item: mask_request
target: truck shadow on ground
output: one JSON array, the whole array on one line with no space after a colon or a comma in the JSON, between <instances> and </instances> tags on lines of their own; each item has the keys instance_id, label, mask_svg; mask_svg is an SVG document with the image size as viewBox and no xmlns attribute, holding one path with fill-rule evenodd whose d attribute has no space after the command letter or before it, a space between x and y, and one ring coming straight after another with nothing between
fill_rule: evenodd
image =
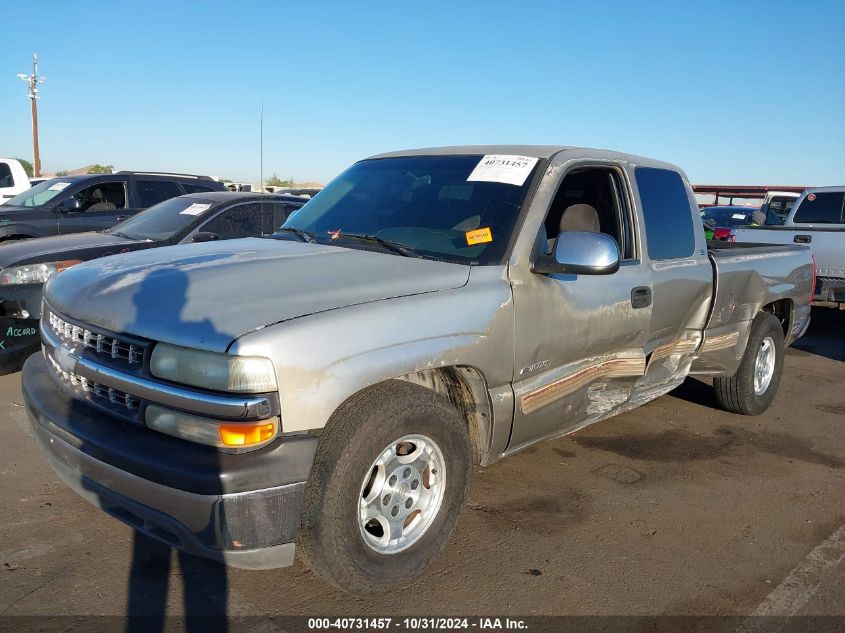
<instances>
[{"instance_id":1,"label":"truck shadow on ground","mask_svg":"<svg viewBox=\"0 0 845 633\"><path fill-rule=\"evenodd\" d=\"M845 465L841 459L818 450L805 439L769 430L759 433L746 428L723 425L716 428L713 435L695 433L685 429L673 429L633 436L574 436L573 441L586 448L607 451L630 459L657 462L686 462L711 459L731 455L763 452L793 460L839 469Z\"/></svg>"},{"instance_id":2,"label":"truck shadow on ground","mask_svg":"<svg viewBox=\"0 0 845 633\"><path fill-rule=\"evenodd\" d=\"M845 362L845 336L842 332L845 325L845 311L828 308L813 308L811 322L806 334L793 344L794 349L842 362Z\"/></svg>"}]
</instances>

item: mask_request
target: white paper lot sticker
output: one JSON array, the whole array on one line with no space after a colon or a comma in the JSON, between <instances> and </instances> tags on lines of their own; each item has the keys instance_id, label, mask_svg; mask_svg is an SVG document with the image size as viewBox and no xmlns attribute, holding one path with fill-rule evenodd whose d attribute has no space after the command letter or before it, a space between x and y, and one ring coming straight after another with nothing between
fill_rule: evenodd
<instances>
[{"instance_id":1,"label":"white paper lot sticker","mask_svg":"<svg viewBox=\"0 0 845 633\"><path fill-rule=\"evenodd\" d=\"M50 191L61 191L70 185L72 183L66 182L59 182L52 184L49 188Z\"/></svg>"},{"instance_id":2,"label":"white paper lot sticker","mask_svg":"<svg viewBox=\"0 0 845 633\"><path fill-rule=\"evenodd\" d=\"M510 155L485 155L468 177L467 181L499 182L518 186L522 186L539 158L533 157Z\"/></svg>"},{"instance_id":3,"label":"white paper lot sticker","mask_svg":"<svg viewBox=\"0 0 845 633\"><path fill-rule=\"evenodd\" d=\"M211 204L195 203L180 212L180 214L191 215L195 216L200 214L210 208Z\"/></svg>"},{"instance_id":4,"label":"white paper lot sticker","mask_svg":"<svg viewBox=\"0 0 845 633\"><path fill-rule=\"evenodd\" d=\"M740 213L736 213L732 215L732 219L739 219L744 220L746 216L745 215L745 214Z\"/></svg>"}]
</instances>

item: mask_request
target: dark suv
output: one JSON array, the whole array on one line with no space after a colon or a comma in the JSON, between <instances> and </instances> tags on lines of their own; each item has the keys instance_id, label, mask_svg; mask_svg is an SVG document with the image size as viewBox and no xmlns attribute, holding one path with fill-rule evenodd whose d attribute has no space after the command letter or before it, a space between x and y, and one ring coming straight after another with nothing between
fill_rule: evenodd
<instances>
[{"instance_id":1,"label":"dark suv","mask_svg":"<svg viewBox=\"0 0 845 633\"><path fill-rule=\"evenodd\" d=\"M208 177L193 175L122 171L114 174L67 176L47 180L16 196L0 207L0 240L21 239L106 229L142 210L168 199L188 193L201 193L226 190L224 185Z\"/></svg>"}]
</instances>

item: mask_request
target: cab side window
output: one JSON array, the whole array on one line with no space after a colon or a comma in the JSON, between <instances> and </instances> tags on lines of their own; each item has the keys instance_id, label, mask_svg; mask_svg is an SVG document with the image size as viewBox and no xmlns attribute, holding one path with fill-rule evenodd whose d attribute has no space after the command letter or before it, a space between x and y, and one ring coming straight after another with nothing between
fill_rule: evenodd
<instances>
[{"instance_id":1,"label":"cab side window","mask_svg":"<svg viewBox=\"0 0 845 633\"><path fill-rule=\"evenodd\" d=\"M215 233L220 240L233 239L242 237L259 236L265 233L264 228L264 216L261 203L250 203L235 206L225 210L200 227L199 231Z\"/></svg>"},{"instance_id":2,"label":"cab side window","mask_svg":"<svg viewBox=\"0 0 845 633\"><path fill-rule=\"evenodd\" d=\"M680 175L676 172L667 169L639 167L635 171L643 212L649 257L653 260L661 260L687 258L693 255L695 247L695 230L693 226L693 213L686 187Z\"/></svg>"},{"instance_id":3,"label":"cab side window","mask_svg":"<svg viewBox=\"0 0 845 633\"><path fill-rule=\"evenodd\" d=\"M108 211L122 209L126 208L126 187L124 182L120 181L113 182L101 182L83 189L72 196L80 201L80 211L87 212Z\"/></svg>"},{"instance_id":4,"label":"cab side window","mask_svg":"<svg viewBox=\"0 0 845 633\"><path fill-rule=\"evenodd\" d=\"M799 223L838 224L843 223L843 199L845 195L841 192L821 192L808 194L801 203L793 218L793 222Z\"/></svg>"},{"instance_id":5,"label":"cab side window","mask_svg":"<svg viewBox=\"0 0 845 633\"><path fill-rule=\"evenodd\" d=\"M618 245L622 259L634 259L636 256L631 217L631 208L621 175L615 168L592 167L583 169L578 169L566 175L560 185L547 215L544 226L547 237L547 253L552 251L555 239L559 233L566 231L583 231L604 233L614 238Z\"/></svg>"}]
</instances>

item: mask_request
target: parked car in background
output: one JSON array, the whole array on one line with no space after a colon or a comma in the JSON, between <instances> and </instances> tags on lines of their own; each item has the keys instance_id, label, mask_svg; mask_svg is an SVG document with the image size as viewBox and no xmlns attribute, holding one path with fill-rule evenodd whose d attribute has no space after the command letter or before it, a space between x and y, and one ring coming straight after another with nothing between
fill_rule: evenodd
<instances>
[{"instance_id":1,"label":"parked car in background","mask_svg":"<svg viewBox=\"0 0 845 633\"><path fill-rule=\"evenodd\" d=\"M750 227L739 227L733 230L730 239L742 243L788 244L802 244L810 246L815 258L816 268L815 305L845 309L845 186L837 187L811 188L803 192L792 207L785 220L778 226Z\"/></svg>"},{"instance_id":2,"label":"parked car in background","mask_svg":"<svg viewBox=\"0 0 845 633\"><path fill-rule=\"evenodd\" d=\"M790 192L775 192L768 192L759 209L759 216L754 216L755 224L760 225L775 226L784 224L794 204L801 194Z\"/></svg>"},{"instance_id":3,"label":"parked car in background","mask_svg":"<svg viewBox=\"0 0 845 633\"><path fill-rule=\"evenodd\" d=\"M75 264L105 256L184 243L232 239L273 233L289 215L308 201L295 196L210 192L185 195L164 201L104 231L80 233L6 243L0 246L0 373L16 371L23 359L38 348L38 326L43 285L53 275Z\"/></svg>"},{"instance_id":4,"label":"parked car in background","mask_svg":"<svg viewBox=\"0 0 845 633\"><path fill-rule=\"evenodd\" d=\"M0 205L6 204L11 199L31 187L26 171L18 160L9 158L0 158Z\"/></svg>"},{"instance_id":5,"label":"parked car in background","mask_svg":"<svg viewBox=\"0 0 845 633\"><path fill-rule=\"evenodd\" d=\"M273 239L245 239L133 253L74 266L49 281L44 291L43 354L33 354L23 367L22 388L33 435L60 478L90 501L139 530L174 547L244 568L264 569L292 564L296 546L309 566L331 584L356 593L398 588L429 565L448 541L466 499L472 466L487 465L547 438L563 435L658 398L694 374L713 377L717 401L728 411L754 416L768 409L778 390L786 347L809 325L813 269L810 250L800 246L740 246L726 242L706 244L693 192L680 169L664 162L604 150L543 146L470 146L413 150L380 155L353 165L289 218Z\"/></svg>"},{"instance_id":6,"label":"parked car in background","mask_svg":"<svg viewBox=\"0 0 845 633\"><path fill-rule=\"evenodd\" d=\"M710 227L713 232L713 239L718 240L724 240L728 238L732 227L750 224L752 220L752 214L757 211L757 207L734 206L712 206L703 209L701 213L702 221L706 227Z\"/></svg>"},{"instance_id":7,"label":"parked car in background","mask_svg":"<svg viewBox=\"0 0 845 633\"><path fill-rule=\"evenodd\" d=\"M219 191L225 191L224 185L208 177L177 174L121 171L113 174L94 174L53 178L30 188L27 181L26 190L11 198L0 210L0 241L22 239L106 229L135 214L164 200L189 193Z\"/></svg>"}]
</instances>

